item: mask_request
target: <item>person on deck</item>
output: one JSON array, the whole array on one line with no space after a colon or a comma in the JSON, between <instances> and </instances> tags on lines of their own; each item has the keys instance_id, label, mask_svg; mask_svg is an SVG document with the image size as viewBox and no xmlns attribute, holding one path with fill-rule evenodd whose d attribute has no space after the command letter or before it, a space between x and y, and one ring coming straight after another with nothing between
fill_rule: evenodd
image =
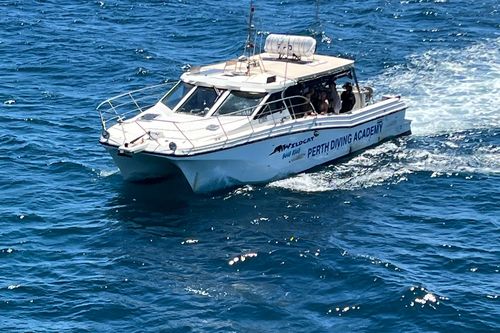
<instances>
[{"instance_id":1,"label":"person on deck","mask_svg":"<svg viewBox=\"0 0 500 333\"><path fill-rule=\"evenodd\" d=\"M310 88L306 88L306 92L307 91L304 96L306 98L306 102L304 104L303 109L304 117L312 115L316 115L316 114L315 110L311 106L313 102L314 88L308 89Z\"/></svg>"},{"instance_id":2,"label":"person on deck","mask_svg":"<svg viewBox=\"0 0 500 333\"><path fill-rule=\"evenodd\" d=\"M327 92L325 91L321 91L320 95L319 112L321 115L325 115L328 113L329 107L329 101L327 97Z\"/></svg>"},{"instance_id":3,"label":"person on deck","mask_svg":"<svg viewBox=\"0 0 500 333\"><path fill-rule=\"evenodd\" d=\"M330 90L331 88L330 95L330 100L331 98L330 107L330 112L338 115L341 108L341 101L338 94L335 81L334 81L330 83Z\"/></svg>"},{"instance_id":4,"label":"person on deck","mask_svg":"<svg viewBox=\"0 0 500 333\"><path fill-rule=\"evenodd\" d=\"M342 106L340 110L340 113L344 113L348 112L352 110L356 102L356 100L354 94L352 90L352 86L350 82L346 82L343 86L345 90L341 95Z\"/></svg>"}]
</instances>

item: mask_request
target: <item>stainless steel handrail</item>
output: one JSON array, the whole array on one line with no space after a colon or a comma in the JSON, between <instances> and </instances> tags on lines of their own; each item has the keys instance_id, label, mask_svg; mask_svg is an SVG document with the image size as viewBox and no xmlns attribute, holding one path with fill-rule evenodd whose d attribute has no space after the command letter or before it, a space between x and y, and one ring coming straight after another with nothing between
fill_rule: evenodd
<instances>
[{"instance_id":1,"label":"stainless steel handrail","mask_svg":"<svg viewBox=\"0 0 500 333\"><path fill-rule=\"evenodd\" d=\"M170 123L174 129L170 130L166 128L157 128L158 131L170 131L179 133L181 138L187 141L193 150L197 147L192 141L220 137L220 132L206 135L192 135L195 133L202 131L206 132L207 126L215 122L222 132L223 141L220 142L224 147L230 139L231 125L241 123L239 127L248 125L251 131L250 135L246 133L248 142L253 137L258 130L260 124L269 125L267 117L271 115L272 127L267 129L267 136L271 136L273 129L284 121L288 115L296 121L301 115L294 112L298 108L306 108L308 112L315 114L314 107L308 99L301 95L287 97L246 108L222 115L217 115L207 118L203 118L187 121L178 121L159 119L155 119L156 122L163 123ZM166 86L173 86L176 82L169 82L127 92L110 98L104 101L97 106L97 110L100 116L102 126L105 131L116 123L120 123L143 112L147 109L153 106L164 96L169 92L164 91ZM149 92L154 89L162 89L161 94L155 95L157 97L146 96L142 96L145 92ZM276 117L276 115L285 111L289 111L285 117ZM152 130L139 126L145 133ZM148 99L151 104L143 105L140 104ZM123 138L125 139L125 129L121 126ZM252 116L256 109L260 111L254 116ZM256 123L259 119L265 119L264 121ZM292 102L298 99L299 103ZM247 120L241 124L242 119ZM154 98L153 103L150 99ZM198 127L196 123L200 124Z\"/></svg>"},{"instance_id":2,"label":"stainless steel handrail","mask_svg":"<svg viewBox=\"0 0 500 333\"><path fill-rule=\"evenodd\" d=\"M143 112L146 109L152 106L171 89L166 90L165 88L170 86L170 89L177 82L167 82L165 83L159 84L138 89L123 93L107 99L100 103L96 108L99 113L101 124L105 131L109 126L110 122L114 123L123 121L132 115L133 116ZM158 94L153 94L141 95L146 91L150 91L154 89L158 89ZM142 103L145 101L155 101L152 103ZM119 111L124 108L127 111Z\"/></svg>"},{"instance_id":3,"label":"stainless steel handrail","mask_svg":"<svg viewBox=\"0 0 500 333\"><path fill-rule=\"evenodd\" d=\"M217 143L225 146L231 139L240 140L239 136L231 136L236 128L230 126L241 122L237 127L240 131L242 126L249 126L250 133L246 132L246 141L250 141L261 128L266 132L265 137L272 136L275 128L286 120L290 120L296 123L302 117L308 115L317 117L314 106L305 96L295 95L282 98L232 112L227 114L185 121L180 121L160 119L153 119L158 123L171 123L171 129L158 127L154 130L168 132L176 132L181 135L177 139L183 139L188 142L192 149L196 148L195 140L204 140L212 138L224 139ZM169 92L164 88L168 86L173 87L176 82L168 82L161 84L155 85L120 94L104 101L98 105L97 110L100 115L103 130L143 112L153 106ZM207 135L192 135L201 131L205 132L210 124L218 125L215 133L207 133ZM143 96L145 92L150 92L154 89L162 89L158 94ZM146 133L154 129L138 126ZM122 131L125 139L125 132L122 124ZM150 104L142 105L146 100ZM287 112L282 116L276 117L284 112ZM260 110L255 114L254 113L256 109Z\"/></svg>"}]
</instances>

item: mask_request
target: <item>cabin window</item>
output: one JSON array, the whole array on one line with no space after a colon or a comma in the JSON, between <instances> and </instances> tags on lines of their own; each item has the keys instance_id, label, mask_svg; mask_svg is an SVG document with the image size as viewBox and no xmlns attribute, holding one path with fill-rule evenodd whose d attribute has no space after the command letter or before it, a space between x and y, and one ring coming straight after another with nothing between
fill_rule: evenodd
<instances>
[{"instance_id":1,"label":"cabin window","mask_svg":"<svg viewBox=\"0 0 500 333\"><path fill-rule=\"evenodd\" d=\"M162 103L172 110L175 108L175 107L182 99L194 86L194 85L189 84L182 81L179 81L161 100Z\"/></svg>"},{"instance_id":2,"label":"cabin window","mask_svg":"<svg viewBox=\"0 0 500 333\"><path fill-rule=\"evenodd\" d=\"M259 113L255 118L255 119L264 118L273 113L281 112L285 109L285 105L281 96L281 92L276 92L278 93L273 93L267 100L264 107L263 107Z\"/></svg>"},{"instance_id":3,"label":"cabin window","mask_svg":"<svg viewBox=\"0 0 500 333\"><path fill-rule=\"evenodd\" d=\"M296 85L290 87L286 89L285 94L285 102L291 115L293 115L293 118L299 118L304 116L310 109L310 105L308 99L302 96L303 86L301 85Z\"/></svg>"},{"instance_id":4,"label":"cabin window","mask_svg":"<svg viewBox=\"0 0 500 333\"><path fill-rule=\"evenodd\" d=\"M197 86L196 89L188 98L179 108L176 112L203 116L207 113L214 104L218 97L222 92L211 87L205 87Z\"/></svg>"},{"instance_id":5,"label":"cabin window","mask_svg":"<svg viewBox=\"0 0 500 333\"><path fill-rule=\"evenodd\" d=\"M265 95L264 93L256 93L237 91L231 91L229 95L222 104L214 115L248 116L251 115L259 104Z\"/></svg>"}]
</instances>

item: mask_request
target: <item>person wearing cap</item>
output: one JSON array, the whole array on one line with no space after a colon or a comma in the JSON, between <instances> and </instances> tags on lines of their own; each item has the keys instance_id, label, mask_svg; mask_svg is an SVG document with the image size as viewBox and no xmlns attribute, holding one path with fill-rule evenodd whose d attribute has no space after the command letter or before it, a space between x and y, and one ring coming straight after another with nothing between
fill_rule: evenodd
<instances>
[{"instance_id":1,"label":"person wearing cap","mask_svg":"<svg viewBox=\"0 0 500 333\"><path fill-rule=\"evenodd\" d=\"M345 90L341 95L342 106L340 110L340 113L345 113L351 111L355 104L356 100L354 94L352 90L352 86L350 82L346 82L343 86Z\"/></svg>"}]
</instances>

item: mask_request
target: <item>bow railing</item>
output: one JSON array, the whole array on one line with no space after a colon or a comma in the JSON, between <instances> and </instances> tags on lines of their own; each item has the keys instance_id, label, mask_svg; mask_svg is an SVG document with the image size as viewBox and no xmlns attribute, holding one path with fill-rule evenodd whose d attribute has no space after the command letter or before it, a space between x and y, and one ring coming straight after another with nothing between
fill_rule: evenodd
<instances>
[{"instance_id":1,"label":"bow railing","mask_svg":"<svg viewBox=\"0 0 500 333\"><path fill-rule=\"evenodd\" d=\"M165 137L172 141L183 141L188 142L191 150L205 147L209 145L213 147L224 147L231 141L249 141L258 138L271 136L276 134L275 129L286 121L292 125L304 117L316 117L315 108L305 96L297 95L269 101L261 104L222 115L214 115L210 117L201 117L197 119L179 121L163 119L147 113L141 117L137 117L135 123L141 128L143 135L147 135L156 142L159 136ZM114 124L121 124L124 141L132 140L136 138L127 138L125 130L123 126L125 121L142 113L155 105L173 86L175 82L169 82L124 93L108 99L99 104L98 109L104 134Z\"/></svg>"},{"instance_id":2,"label":"bow railing","mask_svg":"<svg viewBox=\"0 0 500 333\"><path fill-rule=\"evenodd\" d=\"M135 116L143 112L154 105L174 86L176 82L167 82L161 84L150 86L135 90L130 91L107 99L98 105L96 109L99 113L102 127L105 130L117 123L122 122Z\"/></svg>"}]
</instances>

